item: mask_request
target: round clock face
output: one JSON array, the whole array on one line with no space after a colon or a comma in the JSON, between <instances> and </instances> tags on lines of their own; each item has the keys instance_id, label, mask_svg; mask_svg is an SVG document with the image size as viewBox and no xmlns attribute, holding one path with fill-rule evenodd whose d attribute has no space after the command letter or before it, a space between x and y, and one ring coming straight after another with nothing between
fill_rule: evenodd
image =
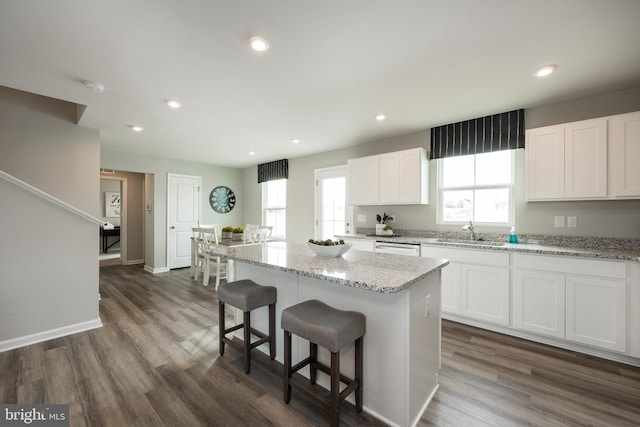
<instances>
[{"instance_id":1,"label":"round clock face","mask_svg":"<svg viewBox=\"0 0 640 427\"><path fill-rule=\"evenodd\" d=\"M226 213L231 211L235 205L236 199L234 192L229 188L225 186L218 186L211 191L209 201L212 208L215 212L222 213Z\"/></svg>"}]
</instances>

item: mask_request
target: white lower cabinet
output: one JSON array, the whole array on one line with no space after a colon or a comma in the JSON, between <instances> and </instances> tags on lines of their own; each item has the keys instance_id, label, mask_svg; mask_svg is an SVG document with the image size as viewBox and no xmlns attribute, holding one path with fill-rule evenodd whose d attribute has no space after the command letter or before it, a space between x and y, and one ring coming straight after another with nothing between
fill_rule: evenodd
<instances>
[{"instance_id":1,"label":"white lower cabinet","mask_svg":"<svg viewBox=\"0 0 640 427\"><path fill-rule=\"evenodd\" d=\"M450 264L443 269L441 278L442 288L442 311L492 323L503 325L509 325L510 290L509 281L509 255L505 252L500 253L462 249L455 249L422 245L421 256L426 257L450 259Z\"/></svg>"},{"instance_id":2,"label":"white lower cabinet","mask_svg":"<svg viewBox=\"0 0 640 427\"><path fill-rule=\"evenodd\" d=\"M537 333L619 352L627 352L627 287L624 262L614 262L543 256L514 254L513 288L513 328Z\"/></svg>"},{"instance_id":3,"label":"white lower cabinet","mask_svg":"<svg viewBox=\"0 0 640 427\"><path fill-rule=\"evenodd\" d=\"M343 239L345 243L352 244L352 249L356 249L357 250L373 252L374 250L374 244L375 242L373 240L357 239L341 238Z\"/></svg>"}]
</instances>

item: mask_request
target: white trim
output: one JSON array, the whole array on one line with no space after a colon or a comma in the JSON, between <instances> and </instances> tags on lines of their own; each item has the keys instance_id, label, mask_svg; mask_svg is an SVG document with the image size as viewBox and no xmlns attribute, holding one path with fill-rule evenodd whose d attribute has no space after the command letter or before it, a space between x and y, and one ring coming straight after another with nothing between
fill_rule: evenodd
<instances>
[{"instance_id":1,"label":"white trim","mask_svg":"<svg viewBox=\"0 0 640 427\"><path fill-rule=\"evenodd\" d=\"M22 189L27 191L52 204L70 212L84 219L89 222L94 223L98 225L103 224L102 220L92 216L79 209L74 207L39 189L1 170L0 171L0 177Z\"/></svg>"},{"instance_id":2,"label":"white trim","mask_svg":"<svg viewBox=\"0 0 640 427\"><path fill-rule=\"evenodd\" d=\"M138 259L136 260L127 260L126 262L122 262L123 265L131 265L142 264L144 263L144 259Z\"/></svg>"},{"instance_id":3,"label":"white trim","mask_svg":"<svg viewBox=\"0 0 640 427\"><path fill-rule=\"evenodd\" d=\"M150 267L147 265L145 265L143 270L150 273L155 274L168 272L171 270L167 267L162 267L156 268Z\"/></svg>"},{"instance_id":4,"label":"white trim","mask_svg":"<svg viewBox=\"0 0 640 427\"><path fill-rule=\"evenodd\" d=\"M93 320L61 327L53 329L3 341L0 342L0 352L2 352L42 342L61 337L102 327L101 319L99 318Z\"/></svg>"}]
</instances>

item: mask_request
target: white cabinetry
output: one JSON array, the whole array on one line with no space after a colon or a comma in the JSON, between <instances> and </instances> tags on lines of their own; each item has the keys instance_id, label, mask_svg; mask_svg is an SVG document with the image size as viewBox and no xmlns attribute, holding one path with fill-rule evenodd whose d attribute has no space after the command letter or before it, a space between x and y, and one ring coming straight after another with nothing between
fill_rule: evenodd
<instances>
[{"instance_id":1,"label":"white cabinetry","mask_svg":"<svg viewBox=\"0 0 640 427\"><path fill-rule=\"evenodd\" d=\"M640 112L612 116L609 121L609 153L610 155L609 172L609 193L612 198L636 198L640 197Z\"/></svg>"},{"instance_id":2,"label":"white cabinetry","mask_svg":"<svg viewBox=\"0 0 640 427\"><path fill-rule=\"evenodd\" d=\"M527 200L598 199L607 197L607 118L570 123L531 130L527 131L526 153L527 157Z\"/></svg>"},{"instance_id":3,"label":"white cabinetry","mask_svg":"<svg viewBox=\"0 0 640 427\"><path fill-rule=\"evenodd\" d=\"M349 203L356 205L372 205L381 204L385 205L402 204L428 204L428 162L426 156L426 151L422 148L416 148L407 150L348 160L349 174Z\"/></svg>"},{"instance_id":4,"label":"white cabinetry","mask_svg":"<svg viewBox=\"0 0 640 427\"><path fill-rule=\"evenodd\" d=\"M378 198L379 156L370 156L362 158L348 159L349 190L348 195L350 204L359 205L374 204L378 204Z\"/></svg>"},{"instance_id":5,"label":"white cabinetry","mask_svg":"<svg viewBox=\"0 0 640 427\"><path fill-rule=\"evenodd\" d=\"M374 250L374 243L376 243L372 240L360 239L356 239L342 238L342 241L343 239L345 243L353 244L352 249L356 249L357 250L373 252Z\"/></svg>"},{"instance_id":6,"label":"white cabinetry","mask_svg":"<svg viewBox=\"0 0 640 427\"><path fill-rule=\"evenodd\" d=\"M514 254L513 311L513 326L518 329L530 331L597 347L620 352L626 352L627 322L626 279L625 264L621 262L588 260L583 259Z\"/></svg>"},{"instance_id":7,"label":"white cabinetry","mask_svg":"<svg viewBox=\"0 0 640 427\"><path fill-rule=\"evenodd\" d=\"M455 249L422 245L421 256L426 257L450 259L450 264L442 270L442 311L501 325L509 325L510 290L509 281L509 255L505 252L494 252L478 250Z\"/></svg>"}]
</instances>

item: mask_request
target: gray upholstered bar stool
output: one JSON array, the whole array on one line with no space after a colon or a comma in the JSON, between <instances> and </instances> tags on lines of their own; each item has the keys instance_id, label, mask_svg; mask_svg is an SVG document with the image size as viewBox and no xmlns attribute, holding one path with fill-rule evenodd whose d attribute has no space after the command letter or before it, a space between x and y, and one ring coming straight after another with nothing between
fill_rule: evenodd
<instances>
[{"instance_id":1,"label":"gray upholstered bar stool","mask_svg":"<svg viewBox=\"0 0 640 427\"><path fill-rule=\"evenodd\" d=\"M366 328L366 317L361 313L350 311L344 311L333 308L317 300L310 300L294 305L282 311L281 326L284 331L284 401L289 404L292 386L301 391L323 407L329 410L331 426L339 426L339 412L340 404L351 392L355 391L356 410L361 413L363 392L362 384L363 376L363 338ZM292 381L292 375L306 365L310 365L310 376L311 384L315 384L318 369L331 376L330 398L328 402L323 398L301 384ZM355 374L353 380L340 374L340 351L346 346L355 341ZM310 341L310 356L292 367L291 354L291 337L292 333ZM331 352L331 367L326 366L317 361L317 350L318 344ZM340 393L340 382L347 384L346 388Z\"/></svg>"},{"instance_id":2,"label":"gray upholstered bar stool","mask_svg":"<svg viewBox=\"0 0 640 427\"><path fill-rule=\"evenodd\" d=\"M271 361L276 357L275 310L275 305L277 301L277 289L272 286L261 286L250 280L245 279L227 283L218 287L217 294L219 305L219 347L220 355L224 355L225 344L236 345L225 335L244 327L244 342L242 350L245 372L250 373L251 350L268 341ZM269 312L269 333L265 334L251 327L251 311L268 305ZM226 329L225 324L225 304L229 304L243 311L243 323ZM251 344L251 334L261 338Z\"/></svg>"}]
</instances>

